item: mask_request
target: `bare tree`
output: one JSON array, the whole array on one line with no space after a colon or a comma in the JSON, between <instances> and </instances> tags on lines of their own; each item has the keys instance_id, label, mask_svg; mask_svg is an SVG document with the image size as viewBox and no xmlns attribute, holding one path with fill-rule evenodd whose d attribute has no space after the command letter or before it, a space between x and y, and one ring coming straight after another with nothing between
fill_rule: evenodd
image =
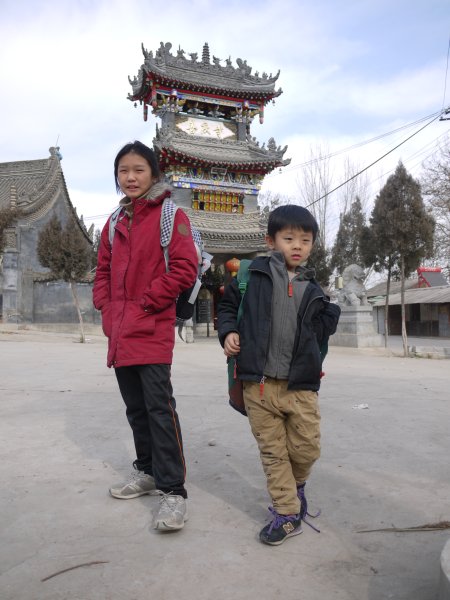
<instances>
[{"instance_id":1,"label":"bare tree","mask_svg":"<svg viewBox=\"0 0 450 600\"><path fill-rule=\"evenodd\" d=\"M310 147L310 158L303 168L302 172L297 178L297 186L304 206L308 208L312 213L317 221L319 226L319 240L321 245L325 250L328 246L327 239L327 227L329 212L329 193L332 188L332 175L330 169L329 151L327 149L323 150L319 144L316 148Z\"/></svg>"},{"instance_id":2,"label":"bare tree","mask_svg":"<svg viewBox=\"0 0 450 600\"><path fill-rule=\"evenodd\" d=\"M424 170L421 180L422 190L425 200L433 215L436 221L435 238L435 258L444 268L448 278L450 275L450 143L450 139L448 137L445 143L439 146L436 153L427 161L423 164Z\"/></svg>"},{"instance_id":3,"label":"bare tree","mask_svg":"<svg viewBox=\"0 0 450 600\"><path fill-rule=\"evenodd\" d=\"M356 174L361 171L361 167L355 163L351 162L350 158L346 157L344 161L343 179L346 183L340 189L338 195L338 199L340 214L343 215L349 212L357 197L360 202L363 213L366 213L369 200L370 181L367 170L359 175Z\"/></svg>"},{"instance_id":4,"label":"bare tree","mask_svg":"<svg viewBox=\"0 0 450 600\"><path fill-rule=\"evenodd\" d=\"M293 200L289 195L284 194L270 190L266 190L258 194L258 205L261 211L268 210L272 210L278 206L286 204L291 204Z\"/></svg>"}]
</instances>

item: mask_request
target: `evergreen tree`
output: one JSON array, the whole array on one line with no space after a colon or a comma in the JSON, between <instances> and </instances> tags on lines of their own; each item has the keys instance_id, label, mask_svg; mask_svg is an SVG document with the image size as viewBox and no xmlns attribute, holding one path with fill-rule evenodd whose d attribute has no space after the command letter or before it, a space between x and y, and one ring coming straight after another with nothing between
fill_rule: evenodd
<instances>
[{"instance_id":1,"label":"evergreen tree","mask_svg":"<svg viewBox=\"0 0 450 600\"><path fill-rule=\"evenodd\" d=\"M95 269L97 264L98 251L99 249L101 237L101 233L100 229L96 229L94 233L94 237L93 242L91 253L91 269Z\"/></svg>"},{"instance_id":2,"label":"evergreen tree","mask_svg":"<svg viewBox=\"0 0 450 600\"><path fill-rule=\"evenodd\" d=\"M351 206L349 211L341 215L339 229L331 253L331 257L330 266L332 270L336 269L340 275L345 268L351 264L363 265L364 261L363 252L361 247L362 243L362 237L365 224L365 220L360 199L357 197Z\"/></svg>"},{"instance_id":3,"label":"evergreen tree","mask_svg":"<svg viewBox=\"0 0 450 600\"><path fill-rule=\"evenodd\" d=\"M324 247L319 239L317 237L307 265L315 268L316 274L316 278L320 285L326 288L329 286L329 282L332 272L332 270L329 265L328 256L328 251Z\"/></svg>"},{"instance_id":4,"label":"evergreen tree","mask_svg":"<svg viewBox=\"0 0 450 600\"><path fill-rule=\"evenodd\" d=\"M386 339L388 334L387 328L388 316L389 287L392 270L398 268L400 275L401 291L402 333L405 357L407 354L407 345L405 319L404 292L405 277L418 267L423 259L432 255L434 234L434 220L425 207L422 197L419 183L410 176L401 162L397 166L395 173L389 177L385 185L377 196L370 220L371 228L368 245L369 249L366 256L371 254L375 270L388 269L388 283L386 301Z\"/></svg>"},{"instance_id":5,"label":"evergreen tree","mask_svg":"<svg viewBox=\"0 0 450 600\"><path fill-rule=\"evenodd\" d=\"M55 277L69 283L80 323L81 337L81 342L85 342L83 322L76 289L76 282L85 276L91 265L91 249L87 246L86 241L80 230L73 220L69 220L64 228L58 218L54 216L40 233L37 246L37 252L40 263L45 267L50 269Z\"/></svg>"}]
</instances>

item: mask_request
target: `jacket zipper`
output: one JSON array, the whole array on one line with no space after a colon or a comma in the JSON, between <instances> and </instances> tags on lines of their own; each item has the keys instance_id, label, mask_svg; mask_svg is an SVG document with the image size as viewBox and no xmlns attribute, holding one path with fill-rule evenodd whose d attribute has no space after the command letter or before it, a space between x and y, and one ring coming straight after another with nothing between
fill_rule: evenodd
<instances>
[{"instance_id":1,"label":"jacket zipper","mask_svg":"<svg viewBox=\"0 0 450 600\"><path fill-rule=\"evenodd\" d=\"M267 377L263 376L262 377L259 384L260 392L260 398L262 398L264 394L264 386L266 378Z\"/></svg>"},{"instance_id":2,"label":"jacket zipper","mask_svg":"<svg viewBox=\"0 0 450 600\"><path fill-rule=\"evenodd\" d=\"M123 283L125 300L124 301L123 309L120 323L118 328L118 332L120 331L123 321L125 310L125 304L127 296L126 289L126 278L131 258L130 260L129 258L126 270L124 274ZM131 231L132 223L128 226L127 224L128 236L128 242L130 249L130 258L131 256ZM118 348L118 338L116 344L114 353L114 357L116 356ZM114 365L118 362L114 359L113 363ZM119 334L118 337L119 339Z\"/></svg>"},{"instance_id":3,"label":"jacket zipper","mask_svg":"<svg viewBox=\"0 0 450 600\"><path fill-rule=\"evenodd\" d=\"M264 392L264 388L266 377L263 373L259 382L260 398L263 398ZM273 279L271 273L263 270L261 269L253 269L251 270L257 271L266 275L271 279L272 283L272 288L273 286ZM267 357L267 351L270 338L270 328L269 331L269 335L265 354ZM271 314L270 315L270 324L271 322ZM271 312L272 314L272 305L271 307Z\"/></svg>"},{"instance_id":4,"label":"jacket zipper","mask_svg":"<svg viewBox=\"0 0 450 600\"><path fill-rule=\"evenodd\" d=\"M304 310L300 325L303 327L303 325L307 312L309 308L312 304L314 302L317 300L321 299L325 302L329 302L322 293L309 300ZM299 339L299 335L297 335L294 344L294 352L295 351L297 347ZM290 373L291 373L292 361L289 370L289 375L288 380L289 382ZM292 359L293 361L293 356Z\"/></svg>"}]
</instances>

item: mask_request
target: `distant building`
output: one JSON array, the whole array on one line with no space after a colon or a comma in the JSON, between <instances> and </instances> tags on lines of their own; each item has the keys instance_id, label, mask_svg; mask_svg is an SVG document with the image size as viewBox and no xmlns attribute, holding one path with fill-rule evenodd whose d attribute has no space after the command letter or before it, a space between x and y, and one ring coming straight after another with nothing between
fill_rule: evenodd
<instances>
[{"instance_id":1,"label":"distant building","mask_svg":"<svg viewBox=\"0 0 450 600\"><path fill-rule=\"evenodd\" d=\"M418 277L418 287L422 288L440 286L445 286L449 285L442 273L442 269L439 267L420 267L417 269Z\"/></svg>"},{"instance_id":2,"label":"distant building","mask_svg":"<svg viewBox=\"0 0 450 600\"><path fill-rule=\"evenodd\" d=\"M405 317L407 334L416 337L450 337L450 286L442 274L440 268L419 267L417 271L418 279L408 279L405 283ZM385 322L385 307L387 288L387 282L381 282L367 291L367 298L374 308L374 318L378 333L384 334ZM389 297L389 332L393 335L401 335L401 297L400 282L391 282Z\"/></svg>"},{"instance_id":3,"label":"distant building","mask_svg":"<svg viewBox=\"0 0 450 600\"><path fill-rule=\"evenodd\" d=\"M88 232L83 223L78 217L70 200L60 162L62 157L57 146L49 149L50 157L43 159L0 163L0 209L11 208L20 208L20 218L5 232L6 244L1 255L0 282L0 293L3 321L16 323L47 322L77 322L76 313L67 283L53 281L48 270L40 265L37 254L38 234L55 214L63 225L72 217L75 226L80 228L88 247L92 246L92 230ZM91 310L90 289L80 294L87 311Z\"/></svg>"}]
</instances>

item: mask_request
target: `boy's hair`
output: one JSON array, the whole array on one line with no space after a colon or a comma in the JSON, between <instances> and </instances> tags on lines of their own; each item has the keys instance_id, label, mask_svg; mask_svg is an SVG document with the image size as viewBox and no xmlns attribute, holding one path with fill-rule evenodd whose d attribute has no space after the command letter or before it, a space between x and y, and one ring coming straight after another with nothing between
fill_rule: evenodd
<instances>
[{"instance_id":1,"label":"boy's hair","mask_svg":"<svg viewBox=\"0 0 450 600\"><path fill-rule=\"evenodd\" d=\"M306 208L296 205L284 205L278 207L269 213L267 233L272 238L274 238L277 232L287 228L300 229L306 232L311 232L313 235L313 241L316 240L318 233L318 225L316 220L312 214Z\"/></svg>"},{"instance_id":2,"label":"boy's hair","mask_svg":"<svg viewBox=\"0 0 450 600\"><path fill-rule=\"evenodd\" d=\"M155 152L150 148L139 141L136 140L125 145L118 153L114 162L114 171L115 183L117 192L120 192L121 190L118 180L118 167L120 159L128 153L134 153L143 157L148 163L151 169L152 176L155 180L159 180L161 175Z\"/></svg>"}]
</instances>

